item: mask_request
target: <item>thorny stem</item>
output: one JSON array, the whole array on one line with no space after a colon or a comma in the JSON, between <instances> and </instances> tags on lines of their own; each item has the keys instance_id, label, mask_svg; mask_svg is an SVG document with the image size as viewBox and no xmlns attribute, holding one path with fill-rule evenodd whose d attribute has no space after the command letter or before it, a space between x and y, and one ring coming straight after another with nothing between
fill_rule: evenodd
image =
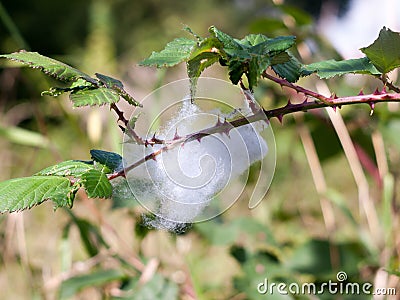
<instances>
[{"instance_id":1,"label":"thorny stem","mask_svg":"<svg viewBox=\"0 0 400 300\"><path fill-rule=\"evenodd\" d=\"M370 105L372 112L376 103L385 102L400 102L400 93L387 93L384 88L381 92L377 90L372 94L368 94L364 95L361 91L357 96L338 97L334 95L331 97L327 97L289 82L284 79L280 79L264 72L263 76L281 85L288 87L306 95L305 102L294 104L289 101L285 106L269 110L265 109L260 109L249 116L240 118L229 122L225 120L224 122L218 121L216 125L181 137L176 135L172 140L162 140L158 139L154 136L150 139L144 141L139 136L140 144L147 146L152 146L156 144L161 144L164 146L149 154L117 173L110 174L108 178L113 179L117 177L124 176L128 172L151 159L155 160L158 155L177 146L196 140L200 142L203 137L218 133L229 135L229 131L233 128L263 120L267 122L270 119L276 117L281 123L284 115L302 111L305 112L309 110L327 107L332 107L333 109L340 108L345 105L350 105L364 103ZM308 97L312 97L316 99L309 101Z\"/></svg>"},{"instance_id":2,"label":"thorny stem","mask_svg":"<svg viewBox=\"0 0 400 300\"><path fill-rule=\"evenodd\" d=\"M127 134L127 135L133 139L139 144L144 144L144 142L141 137L137 135L135 131L129 123L129 122L124 116L123 112L117 107L115 103L110 104L110 108L114 110L118 116L118 121L124 122L123 123L125 127L121 127L122 131Z\"/></svg>"},{"instance_id":3,"label":"thorny stem","mask_svg":"<svg viewBox=\"0 0 400 300\"><path fill-rule=\"evenodd\" d=\"M397 93L400 93L400 88L393 84L392 82L388 81L388 79L386 75L381 75L379 78L384 84L386 86L391 90Z\"/></svg>"},{"instance_id":4,"label":"thorny stem","mask_svg":"<svg viewBox=\"0 0 400 300\"><path fill-rule=\"evenodd\" d=\"M292 89L307 96L309 96L315 98L319 100L328 106L334 105L331 98L327 97L315 92L304 88L288 81L287 80L276 77L269 74L265 71L262 75L263 77L268 79L276 83L277 83L283 87L284 86Z\"/></svg>"}]
</instances>

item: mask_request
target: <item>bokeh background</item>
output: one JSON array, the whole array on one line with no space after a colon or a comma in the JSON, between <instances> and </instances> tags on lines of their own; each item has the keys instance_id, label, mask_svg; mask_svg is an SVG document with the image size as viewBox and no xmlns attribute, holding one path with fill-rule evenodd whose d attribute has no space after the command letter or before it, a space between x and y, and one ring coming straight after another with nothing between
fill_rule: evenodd
<instances>
[{"instance_id":1,"label":"bokeh background","mask_svg":"<svg viewBox=\"0 0 400 300\"><path fill-rule=\"evenodd\" d=\"M309 296L260 295L255 288L266 278L272 282L298 283L311 282L318 284L336 279L337 271L346 271L350 282L371 282L377 287L396 287L399 295L399 212L400 122L398 104L378 104L372 116L367 105L342 108L339 115L323 110L285 117L283 125L272 121L277 147L277 164L275 176L268 194L256 209L248 210L246 196L227 212L211 221L193 225L180 234L151 230L141 225L143 209L134 200L121 197L124 191L117 191L113 200L89 199L81 192L72 210L54 210L50 202L25 212L0 216L0 299L308 299ZM271 37L296 34L298 48L295 52L305 64L325 59L353 58L362 55L357 49L373 42L383 25L400 32L398 17L400 6L396 1L308 1L304 0L162 1L95 0L89 1L9 0L0 2L0 52L5 54L25 48L60 60L91 74L98 72L119 78L138 100L161 85L187 76L184 65L167 70L138 67L139 62L174 38L187 35L182 29L186 24L203 37L211 24L238 38L250 33L261 33ZM90 159L89 149L97 148L121 153L122 136L113 113L104 108L73 110L67 98L40 97L40 92L57 83L35 70L16 67L3 60L0 64L0 180L30 175L47 166L69 159ZM342 96L374 91L382 86L379 81L363 76L350 76L322 82L312 76L301 80L300 84L323 93L334 92ZM266 109L284 105L288 98L297 101L304 100L265 81L256 90L256 98ZM207 70L206 75L227 79L223 69L216 66ZM337 299L366 299L365 295L341 295ZM255 181L250 175L246 186L250 192ZM333 295L317 295L322 299L336 299ZM397 72L389 74L396 83Z\"/></svg>"}]
</instances>

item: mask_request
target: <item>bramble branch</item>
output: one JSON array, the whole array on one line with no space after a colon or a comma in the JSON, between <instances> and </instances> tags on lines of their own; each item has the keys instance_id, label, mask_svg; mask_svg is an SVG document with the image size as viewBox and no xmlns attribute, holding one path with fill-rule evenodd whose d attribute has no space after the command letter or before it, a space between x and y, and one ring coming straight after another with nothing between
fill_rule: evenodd
<instances>
[{"instance_id":1,"label":"bramble branch","mask_svg":"<svg viewBox=\"0 0 400 300\"><path fill-rule=\"evenodd\" d=\"M284 115L302 111L305 112L309 110L330 107L334 109L347 105L359 104L364 103L368 104L373 112L376 103L385 102L400 102L400 93L388 93L385 88L381 91L376 90L374 93L364 95L361 91L359 95L353 96L340 97L334 96L330 97L326 97L320 94L291 83L283 79L278 78L264 73L265 77L281 85L295 90L306 95L307 97L304 102L295 104L288 101L287 105L277 108L268 110L264 109L260 109L249 116L244 117L231 121L224 120L222 123L218 118L216 125L181 137L176 133L172 140L162 140L155 137L155 135L150 139L143 141L140 137L141 143L146 146L152 146L156 144L161 144L165 146L147 155L143 158L128 166L125 169L118 173L110 175L109 179L125 175L125 173L130 171L142 164L151 159L156 160L156 157L163 152L192 141L196 141L200 142L203 137L218 133L229 135L230 129L263 120L267 122L270 119L276 117L281 123ZM311 101L308 97L312 97L316 99Z\"/></svg>"},{"instance_id":2,"label":"bramble branch","mask_svg":"<svg viewBox=\"0 0 400 300\"><path fill-rule=\"evenodd\" d=\"M277 83L283 87L284 86L294 90L307 96L309 96L315 98L319 100L327 105L332 105L331 103L331 99L313 91L304 88L300 86L290 82L284 79L273 76L269 74L265 71L262 75L263 77L268 79L276 83Z\"/></svg>"},{"instance_id":3,"label":"bramble branch","mask_svg":"<svg viewBox=\"0 0 400 300\"><path fill-rule=\"evenodd\" d=\"M144 144L144 142L141 137L137 135L135 131L132 127L129 122L130 121L126 119L123 112L117 107L115 103L113 103L110 105L110 109L114 110L118 116L118 121L121 121L124 125L124 127L120 126L121 130L134 140L139 144Z\"/></svg>"},{"instance_id":4,"label":"bramble branch","mask_svg":"<svg viewBox=\"0 0 400 300\"><path fill-rule=\"evenodd\" d=\"M383 82L383 84L386 86L391 90L397 93L400 93L400 88L393 84L392 82L388 81L388 79L386 75L382 75L378 78Z\"/></svg>"}]
</instances>

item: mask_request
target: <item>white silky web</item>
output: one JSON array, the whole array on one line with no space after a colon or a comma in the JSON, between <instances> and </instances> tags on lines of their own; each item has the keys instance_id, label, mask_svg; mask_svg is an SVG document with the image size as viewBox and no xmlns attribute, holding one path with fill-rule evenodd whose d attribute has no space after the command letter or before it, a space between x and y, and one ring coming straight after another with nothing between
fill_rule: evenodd
<instances>
[{"instance_id":1,"label":"white silky web","mask_svg":"<svg viewBox=\"0 0 400 300\"><path fill-rule=\"evenodd\" d=\"M239 180L240 175L247 176L249 166L255 162L264 160L271 151L262 135L269 127L264 119L256 122L214 134L195 139L190 139L157 155L126 174L129 185L136 199L157 217L148 221L150 226L171 230L178 230L183 224L206 220L221 213L232 205L243 191L246 181ZM147 138L151 139L155 131L158 139L170 141L178 136L190 137L190 135L201 130L215 126L218 121L222 122L226 118L240 118L251 114L244 95L239 93L241 110L237 110L218 99L197 97L193 104L186 94L171 105L166 107L153 121L147 131ZM150 153L156 152L165 145L145 146L127 142L124 145L124 157L127 167ZM275 145L272 146L274 156Z\"/></svg>"}]
</instances>

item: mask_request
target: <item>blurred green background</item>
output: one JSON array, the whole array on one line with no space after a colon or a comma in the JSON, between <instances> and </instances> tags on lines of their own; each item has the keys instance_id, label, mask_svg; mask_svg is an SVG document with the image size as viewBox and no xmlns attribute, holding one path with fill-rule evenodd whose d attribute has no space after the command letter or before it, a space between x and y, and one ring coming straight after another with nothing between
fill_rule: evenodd
<instances>
[{"instance_id":1,"label":"blurred green background","mask_svg":"<svg viewBox=\"0 0 400 300\"><path fill-rule=\"evenodd\" d=\"M283 126L273 121L277 150L277 168L271 187L264 201L254 211L247 208L246 194L228 211L214 220L193 225L182 235L150 230L141 225L142 209L136 202L118 198L118 192L112 200L89 199L80 193L72 211L62 210L53 211L51 203L46 203L29 211L0 216L0 294L2 299L308 299L307 295L259 295L256 285L266 278L273 282L297 283L312 282L318 285L336 278L337 271L346 271L350 282L372 282L377 287L396 287L399 292L399 254L399 210L400 122L398 104L379 104L371 117L367 104L340 109L345 125L338 119L332 120L325 110L285 117ZM0 53L27 49L58 59L91 74L99 72L121 79L128 90L139 100L162 84L186 77L184 65L166 71L140 67L136 64L175 37L187 35L182 29L187 24L197 33L204 36L211 24L238 38L250 33L261 33L268 36L297 35L297 54L306 63L340 57L335 48L319 35L317 20L324 6L324 1L210 1L152 1L102 0L83 1L16 0L0 2ZM121 153L122 134L116 124L116 117L105 108L73 110L67 98L40 97L40 92L56 83L39 72L0 61L0 180L30 175L45 167L66 159L90 159L89 151L92 147ZM358 94L361 88L367 93L383 86L377 81L361 76L329 80L326 87L314 77L302 79L299 84L321 91L327 88L342 96ZM289 97L294 101L303 99L268 83L262 83L256 91L256 98L266 109L284 105ZM369 295L336 295L317 295L322 299L366 299ZM229 77L218 67L212 67L206 74L225 79ZM325 1L336 5L340 14L346 6L346 1ZM249 192L254 184L251 175L247 185Z\"/></svg>"}]
</instances>

